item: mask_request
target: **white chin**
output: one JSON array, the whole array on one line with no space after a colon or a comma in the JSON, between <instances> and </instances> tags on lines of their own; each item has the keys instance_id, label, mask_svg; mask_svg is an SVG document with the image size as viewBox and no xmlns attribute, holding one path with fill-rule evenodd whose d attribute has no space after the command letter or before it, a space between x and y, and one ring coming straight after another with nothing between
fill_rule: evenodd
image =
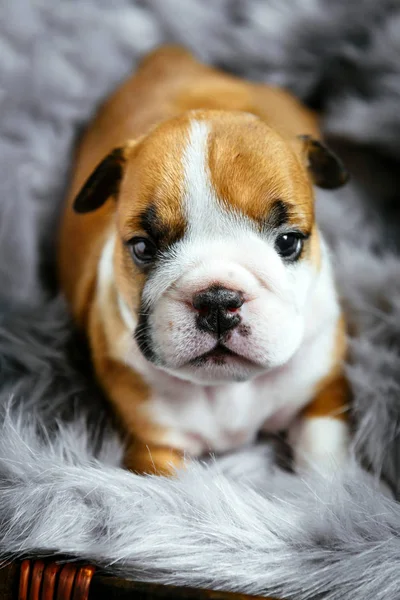
<instances>
[{"instance_id":1,"label":"white chin","mask_svg":"<svg viewBox=\"0 0 400 600\"><path fill-rule=\"evenodd\" d=\"M255 377L267 369L261 366L239 357L228 357L224 361L206 360L193 361L192 364L187 364L182 367L173 369L165 368L163 369L181 379L202 385L214 385L223 383L244 382Z\"/></svg>"}]
</instances>

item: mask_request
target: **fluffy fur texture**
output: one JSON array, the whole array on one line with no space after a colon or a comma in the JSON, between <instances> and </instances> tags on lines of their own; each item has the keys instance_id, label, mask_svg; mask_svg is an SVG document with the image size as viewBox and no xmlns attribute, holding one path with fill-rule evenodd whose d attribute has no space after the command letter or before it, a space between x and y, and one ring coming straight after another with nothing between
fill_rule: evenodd
<instances>
[{"instance_id":1,"label":"fluffy fur texture","mask_svg":"<svg viewBox=\"0 0 400 600\"><path fill-rule=\"evenodd\" d=\"M388 482L396 496L400 497L400 264L398 256L398 188L400 73L400 9L394 1L331 2L320 0L250 0L246 2L189 0L97 1L67 2L15 0L2 5L0 69L1 93L0 160L0 239L1 273L0 362L2 425L0 440L0 547L3 555L58 552L82 556L132 578L279 595L299 599L320 597L345 600L396 599L400 593L400 508L394 497L387 497L356 464L350 465L340 479L304 481L275 467L276 443L270 442L207 465L194 465L175 480L137 477L118 468L122 450L105 411L99 411L100 395L90 379L87 357L71 331L62 302L45 300L51 279L51 233L65 183L73 138L103 96L130 71L139 55L166 39L186 43L204 58L241 73L286 85L323 111L325 127L351 162L354 183L339 194L319 193L318 213L321 226L334 251L339 284L351 328L351 354L348 369L354 391L355 453L359 460ZM350 144L368 142L368 151Z\"/></svg>"}]
</instances>

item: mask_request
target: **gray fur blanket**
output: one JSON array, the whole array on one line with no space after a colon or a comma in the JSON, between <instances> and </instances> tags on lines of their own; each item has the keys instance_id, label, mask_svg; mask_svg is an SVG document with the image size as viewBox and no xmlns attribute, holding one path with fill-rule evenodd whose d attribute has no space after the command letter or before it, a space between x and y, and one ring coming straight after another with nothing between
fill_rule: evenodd
<instances>
[{"instance_id":1,"label":"gray fur blanket","mask_svg":"<svg viewBox=\"0 0 400 600\"><path fill-rule=\"evenodd\" d=\"M34 553L61 553L86 558L114 573L142 580L209 587L297 599L396 600L400 597L400 350L400 227L398 194L400 179L400 4L394 0L140 0L4 0L0 8L0 491L0 553L4 558ZM74 140L103 97L129 73L142 53L167 39L183 43L209 61L240 74L286 86L322 113L324 129L353 172L352 184L339 193L318 194L319 221L335 252L337 275L352 337L348 371L354 393L353 459L344 472L333 479L301 479L277 467L278 440L263 440L259 445L206 464L195 464L175 479L136 476L119 468L122 447L91 376L85 352L70 325L62 300L57 298L53 267L55 222L68 175ZM384 480L393 493L383 493L378 479Z\"/></svg>"}]
</instances>

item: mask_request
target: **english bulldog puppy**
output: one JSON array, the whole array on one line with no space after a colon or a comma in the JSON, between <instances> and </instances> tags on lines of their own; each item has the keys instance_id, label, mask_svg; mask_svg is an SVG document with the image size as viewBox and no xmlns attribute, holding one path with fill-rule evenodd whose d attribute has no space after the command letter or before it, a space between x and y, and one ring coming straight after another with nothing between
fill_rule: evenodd
<instances>
[{"instance_id":1,"label":"english bulldog puppy","mask_svg":"<svg viewBox=\"0 0 400 600\"><path fill-rule=\"evenodd\" d=\"M222 453L252 443L260 431L289 433L296 469L311 465L325 469L339 464L346 454L348 429L344 417L348 395L342 366L346 350L345 326L335 287L329 252L315 220L313 186L334 189L346 183L347 175L339 159L323 144L315 116L286 91L237 78L202 64L180 47L162 47L145 58L134 75L124 83L101 108L79 145L60 231L59 262L60 281L74 319L87 336L96 375L129 437L126 466L138 473L170 474L183 463L184 455L195 457L211 452Z\"/></svg>"}]
</instances>

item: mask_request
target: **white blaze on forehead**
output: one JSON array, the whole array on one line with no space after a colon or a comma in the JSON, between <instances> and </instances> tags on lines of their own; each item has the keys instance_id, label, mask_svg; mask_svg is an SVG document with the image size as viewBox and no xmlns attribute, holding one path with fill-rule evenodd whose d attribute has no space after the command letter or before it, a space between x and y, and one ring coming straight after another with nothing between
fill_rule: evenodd
<instances>
[{"instance_id":1,"label":"white blaze on forehead","mask_svg":"<svg viewBox=\"0 0 400 600\"><path fill-rule=\"evenodd\" d=\"M210 125L205 121L192 120L190 124L189 140L183 156L184 182L185 187L183 199L183 207L188 229L188 237L192 238L214 236L218 234L234 235L234 230L254 229L254 226L246 216L222 206L212 185L208 157L208 142L210 131Z\"/></svg>"},{"instance_id":2,"label":"white blaze on forehead","mask_svg":"<svg viewBox=\"0 0 400 600\"><path fill-rule=\"evenodd\" d=\"M207 122L192 120L190 126L189 141L184 153L183 158L185 194L184 197L184 209L190 234L196 233L200 233L199 229L204 230L206 222L211 221L211 216L218 208L217 202L218 202L211 184L208 162L208 146L209 126Z\"/></svg>"}]
</instances>

